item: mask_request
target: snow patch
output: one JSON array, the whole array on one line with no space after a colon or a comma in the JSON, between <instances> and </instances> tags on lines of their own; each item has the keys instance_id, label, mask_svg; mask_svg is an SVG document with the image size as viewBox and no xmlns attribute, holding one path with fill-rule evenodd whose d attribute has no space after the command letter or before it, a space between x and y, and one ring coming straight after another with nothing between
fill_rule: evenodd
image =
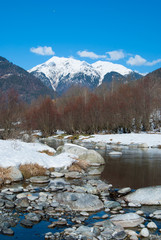
<instances>
[{"instance_id":1,"label":"snow patch","mask_svg":"<svg viewBox=\"0 0 161 240\"><path fill-rule=\"evenodd\" d=\"M18 167L21 164L30 164L30 163L34 164L36 163L46 168L50 168L52 167L57 168L62 167L66 168L72 164L75 160L76 155L72 154L64 153L54 156L50 156L44 153L40 153L39 151L47 150L51 152L55 153L54 149L46 145L38 143L28 143L22 142L19 140L0 140L0 166L3 167L7 167L14 166Z\"/></svg>"}]
</instances>

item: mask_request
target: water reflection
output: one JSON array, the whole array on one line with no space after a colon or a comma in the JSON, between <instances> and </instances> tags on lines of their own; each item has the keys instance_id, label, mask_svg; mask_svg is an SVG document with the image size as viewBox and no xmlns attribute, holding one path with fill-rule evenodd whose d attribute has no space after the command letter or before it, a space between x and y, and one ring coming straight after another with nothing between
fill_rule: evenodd
<instances>
[{"instance_id":1,"label":"water reflection","mask_svg":"<svg viewBox=\"0 0 161 240\"><path fill-rule=\"evenodd\" d=\"M121 151L123 152L122 156L113 157L115 156L109 157L108 152L105 154L106 164L104 170L101 176L102 179L108 181L108 182L113 184L114 187L119 188L128 186L134 189L142 187L150 186L161 185L161 150L159 149L149 149L145 151L146 150L132 149L125 149Z\"/></svg>"}]
</instances>

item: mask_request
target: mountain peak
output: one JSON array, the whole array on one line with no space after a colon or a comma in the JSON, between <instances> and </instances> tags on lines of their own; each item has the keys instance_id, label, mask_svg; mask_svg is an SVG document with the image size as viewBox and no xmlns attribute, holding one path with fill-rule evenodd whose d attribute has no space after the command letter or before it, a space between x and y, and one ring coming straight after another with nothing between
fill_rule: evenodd
<instances>
[{"instance_id":1,"label":"mountain peak","mask_svg":"<svg viewBox=\"0 0 161 240\"><path fill-rule=\"evenodd\" d=\"M92 64L88 63L84 61L77 60L73 58L69 58L53 56L52 58L42 64L39 65L28 71L33 74L37 77L41 79L47 86L52 86L53 89L58 91L59 92L63 92L63 88L64 89L69 86L75 84L86 86L92 88L96 87L102 83L104 76L108 73L112 72L116 72L124 76L124 75L128 75L128 74L133 72L133 71L120 64L115 64L111 62L105 61L98 61Z\"/></svg>"}]
</instances>

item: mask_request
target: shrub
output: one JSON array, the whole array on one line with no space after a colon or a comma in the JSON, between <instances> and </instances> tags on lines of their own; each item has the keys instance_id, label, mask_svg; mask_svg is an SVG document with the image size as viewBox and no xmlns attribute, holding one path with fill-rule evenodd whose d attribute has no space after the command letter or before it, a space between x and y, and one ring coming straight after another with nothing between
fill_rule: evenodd
<instances>
[{"instance_id":1,"label":"shrub","mask_svg":"<svg viewBox=\"0 0 161 240\"><path fill-rule=\"evenodd\" d=\"M34 176L41 176L46 175L46 169L43 167L37 164L23 164L25 165L20 165L19 169L24 177L26 179L27 179Z\"/></svg>"}]
</instances>

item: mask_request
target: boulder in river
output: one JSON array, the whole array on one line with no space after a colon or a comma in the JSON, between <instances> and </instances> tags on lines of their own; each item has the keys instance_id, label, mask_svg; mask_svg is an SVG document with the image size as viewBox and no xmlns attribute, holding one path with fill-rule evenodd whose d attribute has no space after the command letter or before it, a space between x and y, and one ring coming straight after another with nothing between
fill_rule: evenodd
<instances>
[{"instance_id":1,"label":"boulder in river","mask_svg":"<svg viewBox=\"0 0 161 240\"><path fill-rule=\"evenodd\" d=\"M124 197L124 200L128 202L131 202L135 204L150 205L161 205L161 186L153 186L155 187L151 187L141 188L132 193L129 194Z\"/></svg>"},{"instance_id":2,"label":"boulder in river","mask_svg":"<svg viewBox=\"0 0 161 240\"><path fill-rule=\"evenodd\" d=\"M118 225L122 225L121 226L126 228L127 227L135 227L144 222L144 218L135 213L128 213L124 214L119 214L111 218L111 220L114 224Z\"/></svg>"},{"instance_id":3,"label":"boulder in river","mask_svg":"<svg viewBox=\"0 0 161 240\"><path fill-rule=\"evenodd\" d=\"M65 152L76 155L78 158L78 159L86 161L89 165L93 166L97 166L100 165L105 164L105 162L103 158L99 153L94 150L88 150L87 148L83 147L73 144L72 144L67 143L62 146L58 147L57 152L57 154L59 154L63 152Z\"/></svg>"},{"instance_id":4,"label":"boulder in river","mask_svg":"<svg viewBox=\"0 0 161 240\"><path fill-rule=\"evenodd\" d=\"M75 193L66 192L62 193L58 193L56 194L54 199L61 204L65 205L71 208L72 210L77 211L98 211L104 208L104 206L102 202L99 198L98 196L92 194L82 193Z\"/></svg>"}]
</instances>

